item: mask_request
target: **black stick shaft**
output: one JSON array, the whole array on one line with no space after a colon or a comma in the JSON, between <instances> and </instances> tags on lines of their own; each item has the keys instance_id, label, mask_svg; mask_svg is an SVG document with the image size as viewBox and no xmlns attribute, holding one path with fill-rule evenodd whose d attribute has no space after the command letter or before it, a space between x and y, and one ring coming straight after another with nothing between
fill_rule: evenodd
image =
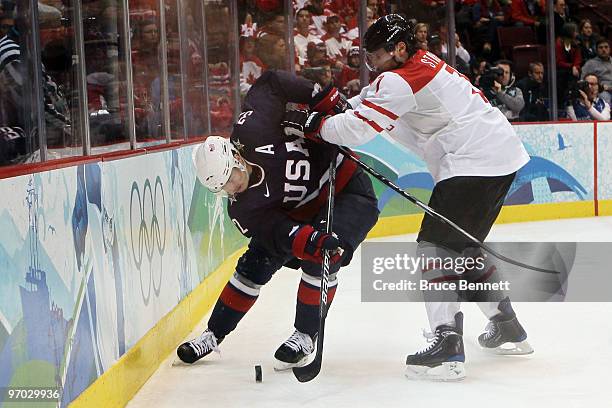
<instances>
[{"instance_id":1,"label":"black stick shaft","mask_svg":"<svg viewBox=\"0 0 612 408\"><path fill-rule=\"evenodd\" d=\"M328 300L328 291L330 268L330 263L331 251L325 250L322 266L320 295L319 318L319 328L317 336L317 347L315 357L311 363L302 367L295 367L292 371L299 382L308 382L315 378L319 373L321 369L324 337L325 322L329 305ZM329 178L328 187L329 189L327 202L326 227L326 233L331 234L333 231L333 218L336 166L336 154L334 150L333 158L329 170Z\"/></svg>"}]
</instances>

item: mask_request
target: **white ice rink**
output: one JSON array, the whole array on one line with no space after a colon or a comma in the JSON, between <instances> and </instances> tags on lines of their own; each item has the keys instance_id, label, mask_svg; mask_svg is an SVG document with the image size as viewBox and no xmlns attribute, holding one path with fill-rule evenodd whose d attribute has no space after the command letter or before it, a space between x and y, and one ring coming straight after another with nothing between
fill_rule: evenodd
<instances>
[{"instance_id":1,"label":"white ice rink","mask_svg":"<svg viewBox=\"0 0 612 408\"><path fill-rule=\"evenodd\" d=\"M405 357L426 345L420 329L428 326L423 304L397 303L360 303L360 259L358 253L350 266L339 273L339 286L326 326L323 368L318 377L309 383L300 384L290 372L278 373L273 370L273 355L277 347L292 333L296 292L300 275L298 271L283 269L262 290L259 300L235 330L221 345L221 357L215 353L191 366L171 366L176 354L171 354L130 403L130 407L345 407L448 407L452 408L507 407L577 407L612 407L612 381L608 375L612 372L612 303L515 303L514 307L529 336L529 340L536 352L530 356L492 356L481 351L476 340L487 321L475 304L463 304L467 379L456 383L413 382L404 377ZM502 241L612 241L612 217L593 218L501 225L495 227L488 239ZM254 368L259 363L263 369L263 383L255 383ZM414 234L380 240L414 241ZM205 327L207 315L189 337L197 336Z\"/></svg>"}]
</instances>

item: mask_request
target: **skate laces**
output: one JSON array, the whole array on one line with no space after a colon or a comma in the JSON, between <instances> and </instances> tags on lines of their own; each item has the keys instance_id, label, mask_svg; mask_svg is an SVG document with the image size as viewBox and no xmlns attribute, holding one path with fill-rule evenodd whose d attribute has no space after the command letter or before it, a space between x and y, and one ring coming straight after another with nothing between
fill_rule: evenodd
<instances>
[{"instance_id":1,"label":"skate laces","mask_svg":"<svg viewBox=\"0 0 612 408\"><path fill-rule=\"evenodd\" d=\"M434 347L435 347L439 339L438 333L437 329L436 332L432 332L428 330L422 328L422 332L423 338L424 336L429 344L430 345L426 346L423 350L417 352L416 354L422 354L426 353L432 349Z\"/></svg>"},{"instance_id":2,"label":"skate laces","mask_svg":"<svg viewBox=\"0 0 612 408\"><path fill-rule=\"evenodd\" d=\"M495 336L497 332L497 325L493 323L495 322L489 321L489 322L485 328L484 338L487 339L489 339Z\"/></svg>"},{"instance_id":3,"label":"skate laces","mask_svg":"<svg viewBox=\"0 0 612 408\"><path fill-rule=\"evenodd\" d=\"M190 341L189 340L189 344L195 352L198 357L202 356L212 351L216 352L220 354L220 349L219 351L217 340L215 336L211 331L207 329L198 337Z\"/></svg>"},{"instance_id":4,"label":"skate laces","mask_svg":"<svg viewBox=\"0 0 612 408\"><path fill-rule=\"evenodd\" d=\"M312 340L310 336L295 329L294 333L283 343L293 350L297 352L303 350L307 354L312 353L314 349L314 345Z\"/></svg>"}]
</instances>

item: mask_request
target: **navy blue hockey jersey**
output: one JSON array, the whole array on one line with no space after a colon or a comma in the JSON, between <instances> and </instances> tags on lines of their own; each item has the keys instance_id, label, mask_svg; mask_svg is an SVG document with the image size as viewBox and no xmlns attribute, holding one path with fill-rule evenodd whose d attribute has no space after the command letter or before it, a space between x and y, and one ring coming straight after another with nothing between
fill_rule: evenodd
<instances>
[{"instance_id":1,"label":"navy blue hockey jersey","mask_svg":"<svg viewBox=\"0 0 612 408\"><path fill-rule=\"evenodd\" d=\"M312 82L281 71L268 71L261 76L248 92L244 104L243 111L234 125L231 140L242 156L254 168L247 190L236 195L228 206L229 216L244 236L261 240L271 252L284 255L290 250L290 234L303 224L308 223L320 211L327 199L329 167L333 155L337 166L336 195L340 192L357 170L356 164L345 158L330 145L318 143L306 139L284 135L281 126L287 103L309 104L314 92Z\"/></svg>"}]
</instances>

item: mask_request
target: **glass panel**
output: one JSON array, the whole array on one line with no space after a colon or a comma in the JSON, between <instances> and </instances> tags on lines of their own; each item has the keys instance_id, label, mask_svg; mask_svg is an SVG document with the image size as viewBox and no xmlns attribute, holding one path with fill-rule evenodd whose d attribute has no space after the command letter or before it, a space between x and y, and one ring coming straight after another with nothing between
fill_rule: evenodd
<instances>
[{"instance_id":1,"label":"glass panel","mask_svg":"<svg viewBox=\"0 0 612 408\"><path fill-rule=\"evenodd\" d=\"M41 56L43 71L43 81L42 88L44 100L44 113L48 154L47 159L51 159L82 154L82 137L74 125L78 117L79 107L79 97L77 85L77 73L78 65L73 63L72 55L75 49L74 36L74 1L49 1L44 3L38 1Z\"/></svg>"},{"instance_id":2,"label":"glass panel","mask_svg":"<svg viewBox=\"0 0 612 408\"><path fill-rule=\"evenodd\" d=\"M32 102L34 100L29 82L24 79L30 77L33 67L32 56L27 54L27 36L31 31L25 32L16 28L16 21L28 21L29 11L27 7L18 9L15 3L4 1L2 5L3 18L0 28L2 32L0 42L0 166L16 164L26 162L39 161L39 155L34 153L38 150L39 143L36 128L36 110Z\"/></svg>"},{"instance_id":3,"label":"glass panel","mask_svg":"<svg viewBox=\"0 0 612 408\"><path fill-rule=\"evenodd\" d=\"M72 63L73 38L69 3L38 4L39 25L38 38L33 38L35 27L31 24L30 3L22 2L18 6L13 0L3 0L2 5L2 15L0 30L3 36L0 41L0 165L15 164L27 161L38 161L40 157L37 116L42 114L42 121L40 125L45 127L44 134L48 146L47 159L57 158L78 154L82 152L80 136L74 132L72 126L74 114L78 108L78 99L75 93L75 72ZM42 73L40 83L36 83L34 69ZM41 60L33 54L34 50L41 50Z\"/></svg>"},{"instance_id":4,"label":"glass panel","mask_svg":"<svg viewBox=\"0 0 612 408\"><path fill-rule=\"evenodd\" d=\"M208 106L207 102L204 64L205 50L205 34L203 29L204 25L204 5L202 1L194 0L185 0L185 11L183 15L185 27L187 44L182 45L183 52L186 54L186 72L183 79L186 80L186 100L183 104L187 120L188 127L187 132L187 137L196 137L205 135L209 133L208 112Z\"/></svg>"},{"instance_id":5,"label":"glass panel","mask_svg":"<svg viewBox=\"0 0 612 408\"><path fill-rule=\"evenodd\" d=\"M183 125L184 104L183 93L183 81L181 63L181 41L180 34L185 30L184 26L185 22L184 19L179 28L179 15L184 18L183 12L179 13L178 0L165 0L166 20L167 51L168 79L170 118L171 139L176 139L183 140L185 136ZM184 70L188 71L187 62L187 57L183 62L185 65ZM185 47L185 52L188 52L189 47ZM188 75L187 71L184 75ZM187 85L188 79L185 83Z\"/></svg>"},{"instance_id":6,"label":"glass panel","mask_svg":"<svg viewBox=\"0 0 612 408\"><path fill-rule=\"evenodd\" d=\"M163 121L162 98L162 59L160 47L160 20L159 5L156 0L129 1L130 26L132 31L131 52L134 88L134 105L136 136L138 142L150 143L159 140L165 140Z\"/></svg>"},{"instance_id":7,"label":"glass panel","mask_svg":"<svg viewBox=\"0 0 612 408\"><path fill-rule=\"evenodd\" d=\"M86 76L88 104L87 108L88 112L91 145L93 154L97 154L115 150L126 150L130 148L128 127L126 94L127 86L126 77L125 52L120 52L122 39L126 32L125 28L122 23L123 3L117 0L96 0L83 3L83 27Z\"/></svg>"},{"instance_id":8,"label":"glass panel","mask_svg":"<svg viewBox=\"0 0 612 408\"><path fill-rule=\"evenodd\" d=\"M205 1L205 5L208 69L208 84L211 131L218 134L227 134L231 132L236 104L235 95L235 88L239 83L239 78L235 78L236 48L236 33L232 32L235 25L230 8L230 0L221 1Z\"/></svg>"}]
</instances>

